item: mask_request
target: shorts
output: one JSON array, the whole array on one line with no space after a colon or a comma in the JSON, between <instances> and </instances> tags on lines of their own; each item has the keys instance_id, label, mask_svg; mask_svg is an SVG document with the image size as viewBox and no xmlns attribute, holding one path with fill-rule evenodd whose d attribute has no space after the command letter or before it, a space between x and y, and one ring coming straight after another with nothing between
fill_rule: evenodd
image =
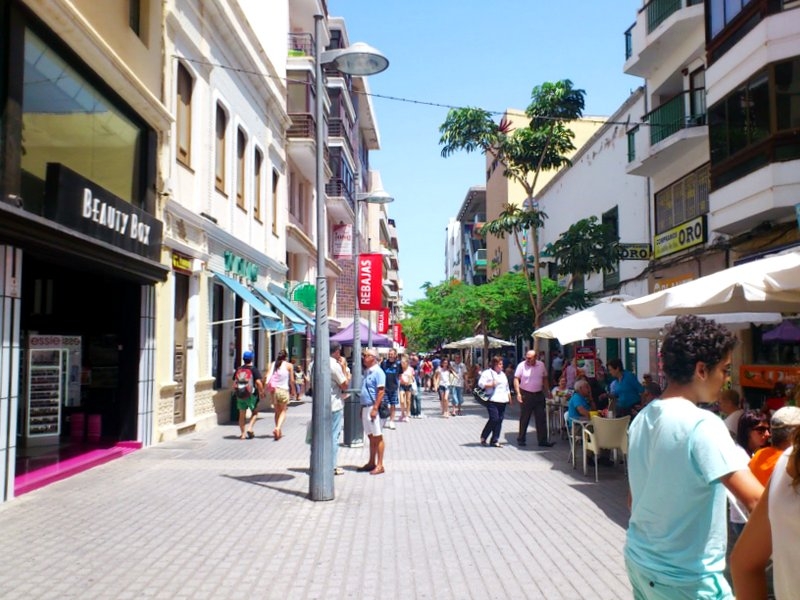
<instances>
[{"instance_id":1,"label":"shorts","mask_svg":"<svg viewBox=\"0 0 800 600\"><path fill-rule=\"evenodd\" d=\"M276 388L272 394L273 398L273 402L277 404L281 404L285 405L289 403L290 397L288 389Z\"/></svg>"},{"instance_id":2,"label":"shorts","mask_svg":"<svg viewBox=\"0 0 800 600\"><path fill-rule=\"evenodd\" d=\"M404 392L409 392L412 390L412 386L411 385L407 385L401 384L400 386L400 390Z\"/></svg>"},{"instance_id":3,"label":"shorts","mask_svg":"<svg viewBox=\"0 0 800 600\"><path fill-rule=\"evenodd\" d=\"M383 402L389 405L397 406L399 403L397 390L392 391L385 391Z\"/></svg>"},{"instance_id":4,"label":"shorts","mask_svg":"<svg viewBox=\"0 0 800 600\"><path fill-rule=\"evenodd\" d=\"M382 434L380 417L376 415L375 419L371 419L371 414L372 406L362 406L361 411L363 430L366 435L381 436Z\"/></svg>"},{"instance_id":5,"label":"shorts","mask_svg":"<svg viewBox=\"0 0 800 600\"><path fill-rule=\"evenodd\" d=\"M633 600L734 600L732 592L728 583L722 573L709 573L693 581L685 582L677 582L665 579L657 574L650 573L626 558L625 562L628 574L633 590Z\"/></svg>"},{"instance_id":6,"label":"shorts","mask_svg":"<svg viewBox=\"0 0 800 600\"><path fill-rule=\"evenodd\" d=\"M236 403L238 411L245 411L249 409L254 412L258 402L256 396L251 396L251 397L243 399L236 398Z\"/></svg>"}]
</instances>

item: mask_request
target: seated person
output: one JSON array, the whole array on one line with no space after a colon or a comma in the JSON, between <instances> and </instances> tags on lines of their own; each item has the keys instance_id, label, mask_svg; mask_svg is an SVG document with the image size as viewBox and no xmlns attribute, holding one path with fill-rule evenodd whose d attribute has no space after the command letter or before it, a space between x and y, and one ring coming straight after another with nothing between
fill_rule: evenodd
<instances>
[{"instance_id":1,"label":"seated person","mask_svg":"<svg viewBox=\"0 0 800 600\"><path fill-rule=\"evenodd\" d=\"M589 401L590 389L590 385L588 381L584 379L578 379L575 384L575 388L574 392L570 398L568 404L568 425L571 429L574 420L581 419L588 419L591 406Z\"/></svg>"},{"instance_id":2,"label":"seated person","mask_svg":"<svg viewBox=\"0 0 800 600\"><path fill-rule=\"evenodd\" d=\"M554 403L566 405L569 398L572 395L573 391L566 386L566 377L562 375L558 381L558 385L552 388L551 395Z\"/></svg>"},{"instance_id":3,"label":"seated person","mask_svg":"<svg viewBox=\"0 0 800 600\"><path fill-rule=\"evenodd\" d=\"M744 411L741 406L741 399L739 393L733 389L727 389L721 391L719 398L719 410L724 419L725 424L733 437L735 437L737 432L739 419Z\"/></svg>"}]
</instances>

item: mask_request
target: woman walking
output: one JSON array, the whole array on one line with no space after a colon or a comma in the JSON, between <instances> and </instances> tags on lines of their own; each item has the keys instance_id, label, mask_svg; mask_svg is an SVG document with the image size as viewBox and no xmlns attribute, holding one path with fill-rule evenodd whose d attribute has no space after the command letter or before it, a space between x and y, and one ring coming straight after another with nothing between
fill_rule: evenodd
<instances>
[{"instance_id":1,"label":"woman walking","mask_svg":"<svg viewBox=\"0 0 800 600\"><path fill-rule=\"evenodd\" d=\"M287 354L286 350L281 350L278 355L276 361L271 365L267 379L267 390L272 396L272 400L275 412L275 428L272 433L275 441L281 440L282 434L282 426L285 420L289 401L295 397L295 389L294 370L291 364L287 359Z\"/></svg>"},{"instance_id":2,"label":"woman walking","mask_svg":"<svg viewBox=\"0 0 800 600\"><path fill-rule=\"evenodd\" d=\"M487 408L489 418L481 434L480 441L481 445L486 446L490 433L491 437L489 445L497 448L502 447L500 439L503 418L505 410L510 401L511 395L507 377L503 371L502 357L492 357L491 362L491 367L482 373L478 382L478 386L486 390L490 397Z\"/></svg>"},{"instance_id":3,"label":"woman walking","mask_svg":"<svg viewBox=\"0 0 800 600\"><path fill-rule=\"evenodd\" d=\"M412 393L412 388L415 378L415 370L409 365L409 361L407 357L401 358L401 366L399 398L401 413L401 422L409 422L408 413L410 405Z\"/></svg>"},{"instance_id":4,"label":"woman walking","mask_svg":"<svg viewBox=\"0 0 800 600\"><path fill-rule=\"evenodd\" d=\"M437 389L440 402L441 412L442 417L447 418L450 416L449 409L449 391L452 384L453 376L448 358L443 358L436 373L438 382Z\"/></svg>"}]
</instances>

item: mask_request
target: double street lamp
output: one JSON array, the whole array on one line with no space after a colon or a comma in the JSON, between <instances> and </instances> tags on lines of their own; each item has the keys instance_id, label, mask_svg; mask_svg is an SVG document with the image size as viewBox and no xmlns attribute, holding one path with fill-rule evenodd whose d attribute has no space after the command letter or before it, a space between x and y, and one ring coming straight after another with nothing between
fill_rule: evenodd
<instances>
[{"instance_id":1,"label":"double street lamp","mask_svg":"<svg viewBox=\"0 0 800 600\"><path fill-rule=\"evenodd\" d=\"M332 64L342 73L359 76L366 76L379 73L388 67L388 59L376 50L363 43L356 43L347 48L322 51L322 40L323 15L315 15L315 41L314 50L315 68L316 174L317 263L314 355L312 413L312 431L310 477L310 498L315 501L330 500L334 499L333 470L333 448L332 431L329 333L327 308L328 302L325 262L327 243L327 220L325 211L324 168L323 149L325 138L323 103L324 85L322 64ZM359 371L356 364L353 371Z\"/></svg>"}]
</instances>

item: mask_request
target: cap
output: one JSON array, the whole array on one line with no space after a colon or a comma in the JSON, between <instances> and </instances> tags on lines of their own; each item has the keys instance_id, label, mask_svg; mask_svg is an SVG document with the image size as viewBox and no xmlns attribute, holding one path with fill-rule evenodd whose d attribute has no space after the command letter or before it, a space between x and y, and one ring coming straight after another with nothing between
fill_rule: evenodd
<instances>
[{"instance_id":1,"label":"cap","mask_svg":"<svg viewBox=\"0 0 800 600\"><path fill-rule=\"evenodd\" d=\"M787 428L800 426L800 408L793 406L785 406L776 411L771 418L770 424L772 429Z\"/></svg>"},{"instance_id":2,"label":"cap","mask_svg":"<svg viewBox=\"0 0 800 600\"><path fill-rule=\"evenodd\" d=\"M245 351L242 357L244 362L249 362L253 360L253 352L251 351Z\"/></svg>"}]
</instances>

